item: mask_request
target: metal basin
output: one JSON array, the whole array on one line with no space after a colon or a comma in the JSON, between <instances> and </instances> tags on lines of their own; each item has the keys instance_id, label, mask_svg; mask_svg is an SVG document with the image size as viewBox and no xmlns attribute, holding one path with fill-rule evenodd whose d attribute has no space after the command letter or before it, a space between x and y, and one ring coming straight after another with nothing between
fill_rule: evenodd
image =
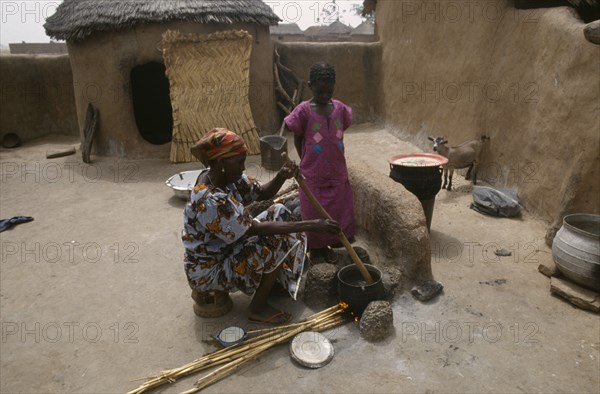
<instances>
[{"instance_id":1,"label":"metal basin","mask_svg":"<svg viewBox=\"0 0 600 394\"><path fill-rule=\"evenodd\" d=\"M600 292L600 215L588 214L572 214L564 217L563 224L555 236L552 247L552 253L554 261L558 269L568 278L574 282L584 287Z\"/></svg>"},{"instance_id":2,"label":"metal basin","mask_svg":"<svg viewBox=\"0 0 600 394\"><path fill-rule=\"evenodd\" d=\"M194 170L188 171L181 172L170 177L165 183L169 187L173 190L176 196L184 200L188 200L190 193L194 187L197 179L202 170Z\"/></svg>"}]
</instances>

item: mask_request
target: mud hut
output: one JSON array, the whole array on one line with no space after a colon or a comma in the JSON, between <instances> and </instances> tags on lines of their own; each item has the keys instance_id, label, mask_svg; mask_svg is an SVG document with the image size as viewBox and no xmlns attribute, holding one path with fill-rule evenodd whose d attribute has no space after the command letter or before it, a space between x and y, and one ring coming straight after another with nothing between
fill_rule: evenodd
<instances>
[{"instance_id":1,"label":"mud hut","mask_svg":"<svg viewBox=\"0 0 600 394\"><path fill-rule=\"evenodd\" d=\"M272 46L268 26L277 24L279 19L266 4L259 0L217 1L196 0L156 1L135 0L123 1L112 0L92 1L65 0L49 18L44 26L48 35L67 42L72 72L79 127L82 132L88 103L92 104L99 110L99 124L94 140L94 151L99 154L129 158L150 157L168 157L172 135L173 121L168 81L161 50L161 40L164 33L169 30L187 34L205 34L228 30L245 30L252 36L252 49L250 59L249 102L256 125L260 131L271 131L275 126L271 124L274 112L272 64ZM221 92L213 86L206 89L200 89L199 94L232 94L232 92Z\"/></svg>"}]
</instances>

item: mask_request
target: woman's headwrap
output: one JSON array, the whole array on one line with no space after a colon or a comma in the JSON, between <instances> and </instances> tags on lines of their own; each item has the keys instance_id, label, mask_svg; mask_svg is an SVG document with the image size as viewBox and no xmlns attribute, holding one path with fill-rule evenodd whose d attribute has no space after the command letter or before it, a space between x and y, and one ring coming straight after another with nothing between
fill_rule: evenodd
<instances>
[{"instance_id":1,"label":"woman's headwrap","mask_svg":"<svg viewBox=\"0 0 600 394\"><path fill-rule=\"evenodd\" d=\"M215 128L204 135L191 149L191 153L197 158L206 166L208 166L209 161L231 157L247 152L247 147L242 137L231 131L225 128Z\"/></svg>"}]
</instances>

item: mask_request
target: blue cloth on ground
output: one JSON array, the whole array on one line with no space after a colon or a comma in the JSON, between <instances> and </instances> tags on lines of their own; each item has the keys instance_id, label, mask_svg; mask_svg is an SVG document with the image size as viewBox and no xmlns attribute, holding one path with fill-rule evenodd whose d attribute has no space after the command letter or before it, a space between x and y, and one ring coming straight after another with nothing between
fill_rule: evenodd
<instances>
[{"instance_id":1,"label":"blue cloth on ground","mask_svg":"<svg viewBox=\"0 0 600 394\"><path fill-rule=\"evenodd\" d=\"M16 216L10 219L0 219L0 232L2 232L10 228L15 225L32 221L35 219L33 217L23 216Z\"/></svg>"}]
</instances>

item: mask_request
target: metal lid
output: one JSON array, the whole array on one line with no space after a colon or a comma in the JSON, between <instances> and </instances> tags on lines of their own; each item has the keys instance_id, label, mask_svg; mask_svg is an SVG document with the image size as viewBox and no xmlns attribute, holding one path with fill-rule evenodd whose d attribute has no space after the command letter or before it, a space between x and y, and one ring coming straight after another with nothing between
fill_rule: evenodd
<instances>
[{"instance_id":1,"label":"metal lid","mask_svg":"<svg viewBox=\"0 0 600 394\"><path fill-rule=\"evenodd\" d=\"M296 335L290 345L290 352L292 359L304 366L311 368L319 368L328 364L334 356L334 348L330 341L323 335L317 332L311 331L305 331Z\"/></svg>"},{"instance_id":2,"label":"metal lid","mask_svg":"<svg viewBox=\"0 0 600 394\"><path fill-rule=\"evenodd\" d=\"M427 153L418 153L414 154L407 154L397 155L392 157L388 160L390 164L395 165L406 167L438 167L447 163L448 159L445 157L440 155Z\"/></svg>"}]
</instances>

